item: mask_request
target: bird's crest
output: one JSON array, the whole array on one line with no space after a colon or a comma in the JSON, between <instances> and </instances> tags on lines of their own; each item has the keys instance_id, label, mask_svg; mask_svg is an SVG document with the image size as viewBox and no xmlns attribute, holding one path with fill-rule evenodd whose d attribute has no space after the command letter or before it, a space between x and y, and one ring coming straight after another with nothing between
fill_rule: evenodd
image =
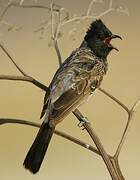
<instances>
[{"instance_id":1,"label":"bird's crest","mask_svg":"<svg viewBox=\"0 0 140 180\"><path fill-rule=\"evenodd\" d=\"M103 36L101 35L106 35L110 36L112 33L111 32L105 25L102 21L103 20L99 19L97 20L92 22L88 30L87 31L85 38L85 40L89 40L90 39L94 37L92 36L99 36L97 35Z\"/></svg>"}]
</instances>

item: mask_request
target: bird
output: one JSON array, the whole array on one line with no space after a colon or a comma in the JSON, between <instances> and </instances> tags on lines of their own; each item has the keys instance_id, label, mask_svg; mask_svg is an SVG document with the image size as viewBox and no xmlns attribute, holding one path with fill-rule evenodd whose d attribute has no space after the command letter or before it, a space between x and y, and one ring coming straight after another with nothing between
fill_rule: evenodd
<instances>
[{"instance_id":1,"label":"bird","mask_svg":"<svg viewBox=\"0 0 140 180\"><path fill-rule=\"evenodd\" d=\"M38 172L40 168L44 158L55 129L56 125L62 121L69 113L73 111L78 107L84 102L93 94L94 94L95 90L99 88L105 74L106 74L108 67L107 57L112 50L114 49L118 51L118 49L111 44L111 40L117 38L122 39L121 36L113 34L106 26L101 19L95 19L90 25L84 37L82 42L78 48L72 52L68 58L61 65L56 72L49 86L49 89L46 93L44 99L44 104L41 115L41 118L44 117L44 120L32 145L27 154L23 164L25 168L34 174Z\"/></svg>"}]
</instances>

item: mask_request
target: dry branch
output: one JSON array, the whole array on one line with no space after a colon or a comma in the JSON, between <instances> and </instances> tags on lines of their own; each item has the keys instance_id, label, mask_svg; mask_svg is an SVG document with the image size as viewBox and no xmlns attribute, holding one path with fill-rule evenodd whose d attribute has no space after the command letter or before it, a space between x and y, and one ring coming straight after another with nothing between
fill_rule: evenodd
<instances>
[{"instance_id":1,"label":"dry branch","mask_svg":"<svg viewBox=\"0 0 140 180\"><path fill-rule=\"evenodd\" d=\"M17 64L13 59L4 46L0 43L0 47L8 57L17 69L23 76L26 76L26 74Z\"/></svg>"},{"instance_id":2,"label":"dry branch","mask_svg":"<svg viewBox=\"0 0 140 180\"><path fill-rule=\"evenodd\" d=\"M23 76L19 76L5 75L0 75L0 79L3 80L11 80L24 81L29 82L40 88L45 91L49 91L48 87L43 84L30 76L25 73L21 68L14 60L10 54L2 44L0 42L0 47L8 57L10 60L14 65L17 69Z\"/></svg>"},{"instance_id":3,"label":"dry branch","mask_svg":"<svg viewBox=\"0 0 140 180\"><path fill-rule=\"evenodd\" d=\"M37 4L33 5L25 5L17 3L11 3L7 4L7 5L3 11L0 16L0 21L2 21L4 17L10 8L14 7L21 8L25 8L28 9L26 8L36 9L34 8L39 9L44 9L48 11L52 10L50 8L50 7L43 5L35 5ZM59 9L62 7L56 4L54 4L55 5L54 10L54 11L59 12Z\"/></svg>"},{"instance_id":4,"label":"dry branch","mask_svg":"<svg viewBox=\"0 0 140 180\"><path fill-rule=\"evenodd\" d=\"M87 143L72 136L67 134L67 133L62 132L57 130L56 129L54 133L59 136L64 138L72 142L85 148L97 154L98 155L100 155L99 151L94 147ZM31 126L40 128L41 124L25 120L18 119L6 118L0 118L0 125L9 124L19 124Z\"/></svg>"},{"instance_id":5,"label":"dry branch","mask_svg":"<svg viewBox=\"0 0 140 180\"><path fill-rule=\"evenodd\" d=\"M140 99L138 99L134 104L130 110L129 110L128 114L128 118L126 126L123 133L119 144L117 148L116 152L114 156L117 160L118 158L120 153L126 139L127 135L128 134L132 119L133 119L134 111L135 113L136 109L140 103Z\"/></svg>"},{"instance_id":6,"label":"dry branch","mask_svg":"<svg viewBox=\"0 0 140 180\"><path fill-rule=\"evenodd\" d=\"M87 120L78 109L76 109L73 113L77 118L80 122L85 121L83 125L89 135L92 139L101 155L103 159L110 174L113 180L119 180L119 178L114 169L114 167L113 167L109 157L104 148L100 140L94 130L91 126L89 122ZM84 120L86 119L86 121Z\"/></svg>"}]
</instances>

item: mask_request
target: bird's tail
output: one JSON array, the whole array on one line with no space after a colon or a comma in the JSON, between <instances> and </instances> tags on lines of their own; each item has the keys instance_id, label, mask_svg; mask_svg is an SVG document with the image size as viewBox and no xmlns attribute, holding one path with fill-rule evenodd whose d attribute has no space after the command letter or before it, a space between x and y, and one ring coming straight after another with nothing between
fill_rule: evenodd
<instances>
[{"instance_id":1,"label":"bird's tail","mask_svg":"<svg viewBox=\"0 0 140 180\"><path fill-rule=\"evenodd\" d=\"M25 168L29 170L34 174L38 172L42 163L43 160L49 144L53 134L55 127L51 127L50 128L49 123L45 123L43 122L37 135L25 159L23 164Z\"/></svg>"}]
</instances>

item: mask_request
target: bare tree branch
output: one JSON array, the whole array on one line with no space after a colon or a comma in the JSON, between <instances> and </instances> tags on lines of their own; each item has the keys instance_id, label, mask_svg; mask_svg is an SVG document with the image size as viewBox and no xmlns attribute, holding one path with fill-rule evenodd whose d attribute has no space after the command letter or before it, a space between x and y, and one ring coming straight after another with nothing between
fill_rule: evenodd
<instances>
[{"instance_id":1,"label":"bare tree branch","mask_svg":"<svg viewBox=\"0 0 140 180\"><path fill-rule=\"evenodd\" d=\"M54 16L53 11L54 13L53 6L53 0L51 2L51 38L53 41L56 53L58 58L59 66L62 64L62 60L60 51L58 45L57 37L59 29L59 22L55 30L54 29L54 24L55 24L54 20Z\"/></svg>"},{"instance_id":2,"label":"bare tree branch","mask_svg":"<svg viewBox=\"0 0 140 180\"><path fill-rule=\"evenodd\" d=\"M101 155L111 176L113 180L118 180L120 179L116 173L108 155L105 150L100 140L95 132L88 121L87 122L87 118L84 117L78 109L76 109L73 113L77 118L77 119L81 122L85 121L85 123L83 125L86 130L92 139ZM85 120L86 118L86 121Z\"/></svg>"},{"instance_id":3,"label":"bare tree branch","mask_svg":"<svg viewBox=\"0 0 140 180\"><path fill-rule=\"evenodd\" d=\"M101 2L100 0L91 0L91 2L88 7L87 10L86 14L85 15L70 17L70 13L69 12L64 9L66 8L61 7L59 10L58 14L61 14L61 11L65 10L65 12L66 16L60 20L61 22L59 24L59 28L58 28L59 30L64 26L70 23L79 22L77 21L82 22L83 20L87 20L87 19L91 20L100 18L113 11L114 11L126 14L128 15L129 14L128 9L126 9L122 7L116 8L113 7L113 0L110 0L108 4L108 6L106 10L102 12L97 15L96 15L92 13L91 15L91 11L94 3ZM50 22L49 24L47 20L46 22L48 23L43 24L45 25L36 30L36 32L41 31L44 35L44 31L48 29Z\"/></svg>"},{"instance_id":4,"label":"bare tree branch","mask_svg":"<svg viewBox=\"0 0 140 180\"><path fill-rule=\"evenodd\" d=\"M54 45L56 52L56 53L58 57L59 67L62 63L62 59L61 54L59 48L57 39L55 40L54 41Z\"/></svg>"},{"instance_id":5,"label":"bare tree branch","mask_svg":"<svg viewBox=\"0 0 140 180\"><path fill-rule=\"evenodd\" d=\"M97 16L100 17L104 15L109 12L114 10L113 7L113 0L110 0L109 3L108 9L102 13ZM91 0L91 2L89 4L86 15L87 16L91 15L90 14L94 3L98 1L94 0Z\"/></svg>"},{"instance_id":6,"label":"bare tree branch","mask_svg":"<svg viewBox=\"0 0 140 180\"><path fill-rule=\"evenodd\" d=\"M116 152L114 156L117 160L118 158L120 153L126 139L127 135L128 134L132 119L133 119L133 116L136 109L140 103L140 99L138 99L133 106L129 111L128 114L128 118L127 123L122 136L119 144L117 148Z\"/></svg>"},{"instance_id":7,"label":"bare tree branch","mask_svg":"<svg viewBox=\"0 0 140 180\"><path fill-rule=\"evenodd\" d=\"M87 11L86 16L89 16L93 5L95 1L96 0L91 0L91 2L89 4Z\"/></svg>"},{"instance_id":8,"label":"bare tree branch","mask_svg":"<svg viewBox=\"0 0 140 180\"><path fill-rule=\"evenodd\" d=\"M107 10L104 10L106 11L99 13L101 14L95 15L90 15L91 9L95 1L93 0L91 0L91 2L88 7L86 15L74 17L60 24L60 28L61 27L69 23L73 23L72 22L80 20L81 22L81 20L90 19L88 20L93 19L91 20L96 19L97 19L102 17L111 12L111 11L115 11L117 9L113 8L113 0L110 0L109 3ZM124 13L126 14L125 9L123 12L123 10L119 12Z\"/></svg>"},{"instance_id":9,"label":"bare tree branch","mask_svg":"<svg viewBox=\"0 0 140 180\"><path fill-rule=\"evenodd\" d=\"M113 166L116 173L120 179L121 180L125 180L125 179L121 171L119 163L117 158L111 157L110 156L110 160L112 164L112 166Z\"/></svg>"},{"instance_id":10,"label":"bare tree branch","mask_svg":"<svg viewBox=\"0 0 140 180\"><path fill-rule=\"evenodd\" d=\"M17 64L13 59L4 46L0 43L0 47L8 57L14 65L19 71L23 76L27 76L27 75Z\"/></svg>"},{"instance_id":11,"label":"bare tree branch","mask_svg":"<svg viewBox=\"0 0 140 180\"><path fill-rule=\"evenodd\" d=\"M62 132L57 130L56 129L54 133L59 136L64 138L72 142L85 148L97 154L98 155L100 155L99 151L94 147L87 143L72 136L67 134L67 133ZM25 120L8 118L0 118L0 125L9 124L19 124L31 126L40 128L41 124Z\"/></svg>"},{"instance_id":12,"label":"bare tree branch","mask_svg":"<svg viewBox=\"0 0 140 180\"><path fill-rule=\"evenodd\" d=\"M25 73L17 64L9 53L4 46L0 43L0 47L8 57L14 65L23 76L19 76L5 75L0 75L0 80L13 80L22 81L26 81L31 83L45 91L49 92L49 88L35 79Z\"/></svg>"},{"instance_id":13,"label":"bare tree branch","mask_svg":"<svg viewBox=\"0 0 140 180\"><path fill-rule=\"evenodd\" d=\"M40 9L44 9L50 11L51 11L50 7L43 5L35 5L37 4L33 5L25 5L17 3L10 3L8 4L7 5L5 9L4 9L0 16L0 21L2 21L2 20L8 11L11 7L24 8L31 8L36 9L34 8ZM55 6L53 10L56 12L59 12L59 9L62 7L56 4L54 4Z\"/></svg>"},{"instance_id":14,"label":"bare tree branch","mask_svg":"<svg viewBox=\"0 0 140 180\"><path fill-rule=\"evenodd\" d=\"M109 7L110 9L113 8L113 0L110 0L109 3Z\"/></svg>"},{"instance_id":15,"label":"bare tree branch","mask_svg":"<svg viewBox=\"0 0 140 180\"><path fill-rule=\"evenodd\" d=\"M29 82L33 84L39 88L46 92L47 91L49 91L49 88L35 79L30 76L19 76L5 75L0 75L0 80L11 80L22 81Z\"/></svg>"},{"instance_id":16,"label":"bare tree branch","mask_svg":"<svg viewBox=\"0 0 140 180\"><path fill-rule=\"evenodd\" d=\"M102 88L101 87L97 89L100 91L110 98L119 105L128 113L129 113L129 110L127 106L125 105L118 99L106 91Z\"/></svg>"}]
</instances>

